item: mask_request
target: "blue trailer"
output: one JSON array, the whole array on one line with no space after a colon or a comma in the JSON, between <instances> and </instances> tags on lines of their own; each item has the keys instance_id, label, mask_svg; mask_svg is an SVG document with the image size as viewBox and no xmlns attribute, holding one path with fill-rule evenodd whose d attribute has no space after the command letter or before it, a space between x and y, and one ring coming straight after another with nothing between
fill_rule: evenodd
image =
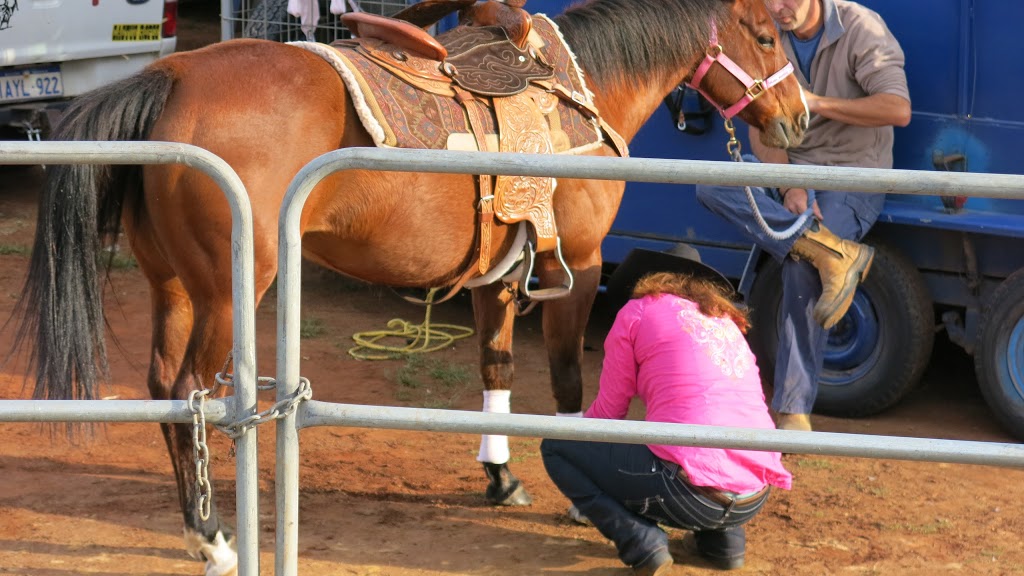
<instances>
[{"instance_id":1,"label":"blue trailer","mask_svg":"<svg viewBox=\"0 0 1024 576\"><path fill-rule=\"evenodd\" d=\"M942 329L974 358L979 386L995 417L1014 435L1024 440L1024 201L891 195L867 241L878 249L870 276L858 292L849 313L831 333L815 411L846 416L863 416L881 412L903 398L920 380L930 358L936 329ZM1024 109L1014 96L1024 92L1024 68L1014 50L1001 49L1024 18L1024 3L969 0L860 0L883 16L905 51L913 110L911 125L896 130L894 166L902 169L1024 174L1024 164L1013 162L1024 133ZM697 203L693 187L629 182L619 214L601 250L610 273L635 247L664 251L682 242L697 248L703 260L736 282L753 310L752 345L758 353L762 374L770 378L774 369L780 285L778 264L756 251L735 229ZM670 99L684 108L688 126L682 131L668 105L648 121L631 144L632 156L727 161L725 131L716 111L692 92L679 92ZM528 0L528 10L555 16L576 0ZM284 13L285 0L243 0L242 7L255 3L254 14ZM387 13L416 0L380 2L382 13ZM456 24L453 15L437 26L440 31ZM738 131L747 149L745 127L738 123ZM327 27L326 33L343 34L341 27ZM243 8L240 18L252 16Z\"/></svg>"},{"instance_id":2,"label":"blue trailer","mask_svg":"<svg viewBox=\"0 0 1024 576\"><path fill-rule=\"evenodd\" d=\"M974 357L979 385L996 418L1013 434L1024 440L1024 201L890 195L883 213L866 241L879 250L872 271L846 317L831 333L816 411L845 416L871 415L894 405L918 383L930 358L935 330L944 327L950 338ZM1024 140L1024 106L1013 96L1024 93L1024 67L1015 51L1001 48L1024 18L1024 3L962 0L861 1L881 14L903 47L914 110L910 126L896 130L895 167L903 169L965 171L985 173L1024 173L1019 143ZM778 264L755 251L732 227L697 204L693 187L630 182L612 231L602 247L607 264L620 263L634 247L665 250L683 242L698 248L703 260L737 282L753 309L755 329L751 340L760 357L762 372L770 378L775 357L777 310L780 297ZM726 135L718 115L694 94L680 94L689 126L682 132L667 106L652 117L631 144L632 156L726 161ZM529 0L530 10L555 15L571 3L563 0Z\"/></svg>"}]
</instances>

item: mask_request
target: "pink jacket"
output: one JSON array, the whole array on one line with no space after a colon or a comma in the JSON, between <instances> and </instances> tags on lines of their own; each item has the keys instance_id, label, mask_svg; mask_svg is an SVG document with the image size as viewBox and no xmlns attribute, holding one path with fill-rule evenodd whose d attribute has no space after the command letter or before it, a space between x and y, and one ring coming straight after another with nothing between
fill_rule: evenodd
<instances>
[{"instance_id":1,"label":"pink jacket","mask_svg":"<svg viewBox=\"0 0 1024 576\"><path fill-rule=\"evenodd\" d=\"M646 421L775 429L765 402L755 358L738 327L730 319L704 316L694 302L672 295L659 295L630 300L619 312L605 342L605 355L598 396L585 414L590 418L624 419L633 396L639 396L646 404ZM791 488L792 476L781 464L781 454L773 452L678 446L649 445L652 452L660 458L680 464L693 484L713 487L742 494L758 491L768 484L786 489Z\"/></svg>"}]
</instances>

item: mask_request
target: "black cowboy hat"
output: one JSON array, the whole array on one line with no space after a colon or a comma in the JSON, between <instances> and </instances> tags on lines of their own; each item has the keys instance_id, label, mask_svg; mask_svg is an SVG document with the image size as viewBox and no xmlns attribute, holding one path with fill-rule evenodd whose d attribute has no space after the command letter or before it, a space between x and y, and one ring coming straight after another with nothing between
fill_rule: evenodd
<instances>
[{"instance_id":1,"label":"black cowboy hat","mask_svg":"<svg viewBox=\"0 0 1024 576\"><path fill-rule=\"evenodd\" d=\"M641 278L651 273L660 272L680 273L708 280L721 287L728 293L735 292L732 283L723 275L716 270L702 263L699 252L689 244L679 243L669 250L663 252L635 247L619 265L606 283L608 300L613 309L617 310L629 300L636 284Z\"/></svg>"}]
</instances>

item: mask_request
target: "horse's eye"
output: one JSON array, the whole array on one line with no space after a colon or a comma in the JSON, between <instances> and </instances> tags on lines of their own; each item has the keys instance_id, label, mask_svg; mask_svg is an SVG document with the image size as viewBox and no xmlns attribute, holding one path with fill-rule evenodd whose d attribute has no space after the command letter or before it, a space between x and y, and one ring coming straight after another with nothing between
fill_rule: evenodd
<instances>
[{"instance_id":1,"label":"horse's eye","mask_svg":"<svg viewBox=\"0 0 1024 576\"><path fill-rule=\"evenodd\" d=\"M766 48L773 48L775 45L775 41L773 37L769 36L763 36L758 38L758 43L762 46Z\"/></svg>"}]
</instances>

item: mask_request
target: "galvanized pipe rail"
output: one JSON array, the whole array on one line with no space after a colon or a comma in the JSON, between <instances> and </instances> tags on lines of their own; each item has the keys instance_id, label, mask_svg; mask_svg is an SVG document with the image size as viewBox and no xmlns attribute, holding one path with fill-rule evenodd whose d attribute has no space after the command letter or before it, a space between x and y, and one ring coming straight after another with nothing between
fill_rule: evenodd
<instances>
[{"instance_id":1,"label":"galvanized pipe rail","mask_svg":"<svg viewBox=\"0 0 1024 576\"><path fill-rule=\"evenodd\" d=\"M74 422L78 423L93 422L121 423L134 422L169 423L192 424L192 415L187 401L175 400L0 400L0 422ZM207 400L204 411L206 421L211 424L217 424L228 419L229 414L233 414L233 399Z\"/></svg>"},{"instance_id":2,"label":"galvanized pipe rail","mask_svg":"<svg viewBox=\"0 0 1024 576\"><path fill-rule=\"evenodd\" d=\"M1024 468L1024 444L1017 444L839 433L809 432L651 422L569 418L553 416L518 414L493 414L465 411L340 404L310 401L300 406L297 424L300 428L319 426L338 426L462 433L497 434L525 437L556 438L574 440L710 447L840 456L989 465Z\"/></svg>"},{"instance_id":3,"label":"galvanized pipe rail","mask_svg":"<svg viewBox=\"0 0 1024 576\"><path fill-rule=\"evenodd\" d=\"M1024 175L959 173L705 161L559 156L527 154L369 148L349 148L324 154L303 167L289 185L279 217L277 392L279 400L291 397L298 388L300 351L301 211L311 191L323 178L337 171L354 169L413 172L539 176L681 184L795 186L834 190L921 195L950 195L1024 199ZM740 448L794 452L1017 466L1024 466L1024 449L1019 445L783 431L754 431L743 429L633 422L600 422L598 427L616 432L590 436L595 425L584 421L558 422L555 417L466 413L447 411L353 406L306 402L293 414L277 422L277 538L274 574L288 576L297 575L298 521L298 428L319 425L342 425L586 439L604 439L622 442L647 443L650 438L660 439L655 443Z\"/></svg>"},{"instance_id":4,"label":"galvanized pipe rail","mask_svg":"<svg viewBox=\"0 0 1024 576\"><path fill-rule=\"evenodd\" d=\"M232 214L232 270L234 393L231 399L206 402L207 420L213 423L225 420L230 413L235 421L256 413L255 329L254 324L255 298L252 211L244 186L235 172L225 161L208 151L192 145L166 142L0 142L0 165L108 164L123 165L180 164L198 169L210 176L226 195ZM94 421L191 423L192 415L186 401L109 400L73 401L0 401L0 422L79 422ZM236 492L238 575L258 576L258 499L257 434L253 428L237 439Z\"/></svg>"}]
</instances>

